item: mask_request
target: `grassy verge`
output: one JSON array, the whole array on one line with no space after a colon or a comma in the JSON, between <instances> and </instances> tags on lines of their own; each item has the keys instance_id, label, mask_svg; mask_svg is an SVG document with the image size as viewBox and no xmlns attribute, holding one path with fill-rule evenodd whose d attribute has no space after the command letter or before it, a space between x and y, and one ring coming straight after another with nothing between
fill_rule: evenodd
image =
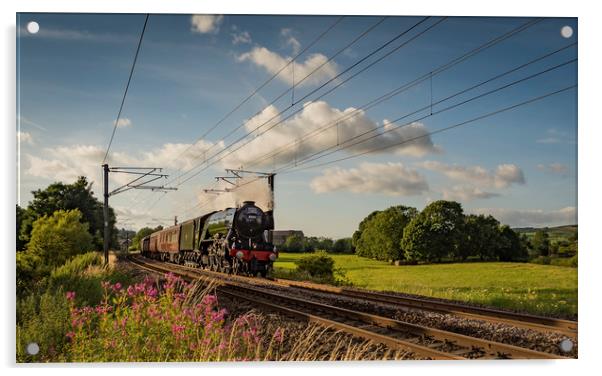
<instances>
[{"instance_id":1,"label":"grassy verge","mask_svg":"<svg viewBox=\"0 0 602 376\"><path fill-rule=\"evenodd\" d=\"M567 317L577 316L577 268L523 263L505 263L497 262L441 264L405 266L394 266L387 263L363 258L353 255L331 255L335 261L335 266L344 272L347 280L355 286L374 290L391 291L462 301L538 314L543 314ZM295 261L307 254L281 253L275 265L275 275L282 277L294 275Z\"/></svg>"}]
</instances>

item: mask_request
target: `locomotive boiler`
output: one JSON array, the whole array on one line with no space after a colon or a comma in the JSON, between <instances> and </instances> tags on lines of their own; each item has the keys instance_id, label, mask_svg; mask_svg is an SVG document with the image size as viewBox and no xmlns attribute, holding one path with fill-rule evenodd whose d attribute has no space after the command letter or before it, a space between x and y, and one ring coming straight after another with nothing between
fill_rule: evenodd
<instances>
[{"instance_id":1,"label":"locomotive boiler","mask_svg":"<svg viewBox=\"0 0 602 376\"><path fill-rule=\"evenodd\" d=\"M141 240L140 248L143 256L163 261L206 268L215 271L255 276L259 274L264 277L273 266L273 262L277 259L278 254L271 240L271 232L274 228L273 211L264 211L252 201L245 201L240 207L227 209L210 213L155 232Z\"/></svg>"}]
</instances>

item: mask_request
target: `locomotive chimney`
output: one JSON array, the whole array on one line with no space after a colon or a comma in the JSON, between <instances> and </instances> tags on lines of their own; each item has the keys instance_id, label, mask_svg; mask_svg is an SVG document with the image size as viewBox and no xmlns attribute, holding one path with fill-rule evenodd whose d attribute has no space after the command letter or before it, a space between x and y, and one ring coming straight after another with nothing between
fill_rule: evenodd
<instances>
[{"instance_id":1,"label":"locomotive chimney","mask_svg":"<svg viewBox=\"0 0 602 376\"><path fill-rule=\"evenodd\" d=\"M175 227L178 223L177 216L174 216L174 225Z\"/></svg>"}]
</instances>

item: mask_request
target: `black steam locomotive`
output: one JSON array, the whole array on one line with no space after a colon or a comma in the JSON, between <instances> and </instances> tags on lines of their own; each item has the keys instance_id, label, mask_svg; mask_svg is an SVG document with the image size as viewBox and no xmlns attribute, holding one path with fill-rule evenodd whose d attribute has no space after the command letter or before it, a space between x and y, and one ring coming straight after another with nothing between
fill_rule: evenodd
<instances>
[{"instance_id":1,"label":"black steam locomotive","mask_svg":"<svg viewBox=\"0 0 602 376\"><path fill-rule=\"evenodd\" d=\"M245 201L239 208L228 208L222 211L212 212L151 234L141 240L140 248L143 256L163 261L206 268L215 271L256 276L258 274L265 277L279 255L271 242L271 232L274 228L273 211L265 212L252 201Z\"/></svg>"}]
</instances>

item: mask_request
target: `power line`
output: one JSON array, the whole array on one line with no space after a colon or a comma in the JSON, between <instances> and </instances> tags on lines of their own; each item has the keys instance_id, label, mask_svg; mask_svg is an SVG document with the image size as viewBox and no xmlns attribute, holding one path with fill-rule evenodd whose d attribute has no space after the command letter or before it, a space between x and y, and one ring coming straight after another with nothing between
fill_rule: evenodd
<instances>
[{"instance_id":1,"label":"power line","mask_svg":"<svg viewBox=\"0 0 602 376\"><path fill-rule=\"evenodd\" d=\"M409 126L414 122L419 121L431 116L447 111L483 97L505 89L512 86L534 78L577 61L577 59L569 60L544 70L538 72L478 95L435 112L432 111L432 107L442 103L495 80L541 60L569 47L565 47L535 59L519 66L455 93L435 102L413 111L387 124L392 124L408 117L426 110L431 109L430 113L403 126ZM385 127L383 125L354 136L347 140L341 145L332 146L305 157L305 159L296 162L295 166L316 160L339 151L370 140L401 128L402 126L391 128L383 132L358 141L349 145L344 145L349 142ZM290 162L277 170L286 169ZM330 150L332 151L322 155L318 155Z\"/></svg>"},{"instance_id":2,"label":"power line","mask_svg":"<svg viewBox=\"0 0 602 376\"><path fill-rule=\"evenodd\" d=\"M315 73L341 53L371 32L375 28L387 19L387 17L383 17L360 34L321 64L313 69L313 70L291 87L287 89L277 96L268 104L254 114L251 118L255 117L261 113L293 90L295 86L297 86ZM237 131L243 127L246 124L243 122L224 136L223 140L227 139ZM215 147L218 143L215 143L203 151L205 158L204 164L206 162L206 153ZM174 181L185 175L196 168L194 167L174 178L170 181ZM203 135L192 144L185 150L188 150L205 136ZM280 112L279 115L294 106L292 103L290 106ZM288 64L287 64L274 76L272 78L276 77ZM240 141L240 138L231 144L232 145ZM313 45L314 41L304 51ZM200 155L195 158L197 161ZM290 62L294 62L295 57ZM214 154L211 158L218 154ZM322 37L326 32L321 35Z\"/></svg>"},{"instance_id":3,"label":"power line","mask_svg":"<svg viewBox=\"0 0 602 376\"><path fill-rule=\"evenodd\" d=\"M307 106L313 104L317 100L327 95L354 77L360 74L392 53L423 34L445 20L445 17L400 45L385 55L374 61L362 69L319 96ZM484 45L476 48L465 56L459 57L458 60L464 60L477 53L482 49L487 48L509 37L525 30L543 20L543 18L537 18L529 21L498 37L488 42ZM206 166L178 184L179 185L183 184L190 180L211 166L237 151L252 141L251 139ZM286 117L277 122L261 133L254 137L257 138L290 118L304 108L300 108ZM241 138L234 143L228 146L229 149L232 145L241 140L265 125L275 118L278 114L254 129L246 136ZM440 68L439 73L454 65L455 61L453 61ZM406 33L410 30L418 25L418 23L411 28L402 33ZM227 149L226 148L211 157L212 158ZM399 38L399 35L394 38L395 39ZM188 171L192 171L194 168ZM425 20L424 18L421 22Z\"/></svg>"},{"instance_id":4,"label":"power line","mask_svg":"<svg viewBox=\"0 0 602 376\"><path fill-rule=\"evenodd\" d=\"M320 99L329 94L342 85L384 59L392 53L425 33L445 20L447 18L443 18L419 33L407 41L394 48L394 50L372 62L361 70L355 73L324 93L320 95L307 105L312 105L315 101ZM248 137L256 131L264 126L280 115L292 107L290 106L274 116L254 129L246 135L238 139L223 149L211 156L210 159L215 157L232 147L234 145ZM206 166L181 182L176 185L178 186L187 182L211 166L240 149L253 140L253 138L237 148L228 152L227 154L209 164L205 161ZM256 138L264 134L302 110L302 107L283 119L272 125L266 130L254 137ZM401 33L385 44L388 45L392 40L396 40L410 31L430 17L426 17ZM364 61L369 57L383 49L379 47L360 60ZM332 82L349 70L346 70L328 81ZM200 164L181 175L182 176L203 165ZM352 65L356 66L357 64Z\"/></svg>"},{"instance_id":5,"label":"power line","mask_svg":"<svg viewBox=\"0 0 602 376\"><path fill-rule=\"evenodd\" d=\"M115 134L121 115L130 84L133 74L136 63L139 53L149 17L149 14L146 14L145 20L139 40L129 75L125 89L117 116L107 149L101 164L105 164L111 146L114 138Z\"/></svg>"},{"instance_id":6,"label":"power line","mask_svg":"<svg viewBox=\"0 0 602 376\"><path fill-rule=\"evenodd\" d=\"M197 143L204 138L246 103L274 79L287 67L299 57L307 51L327 34L346 17L341 15L339 18L324 31L320 34L301 51L293 57L289 59L289 61L267 80L255 89L237 105L225 115L216 123L195 140L193 143L177 156L174 160L178 159Z\"/></svg>"},{"instance_id":7,"label":"power line","mask_svg":"<svg viewBox=\"0 0 602 376\"><path fill-rule=\"evenodd\" d=\"M569 90L577 87L577 83L552 92L527 100L518 103L492 112L487 113L471 119L418 136L396 143L377 148L341 158L313 165L289 170L285 172L279 172L282 174L297 172L303 170L311 169L346 160L375 152L380 151L411 142L456 128L473 123L480 120L505 112L509 111L522 106L533 103Z\"/></svg>"},{"instance_id":8,"label":"power line","mask_svg":"<svg viewBox=\"0 0 602 376\"><path fill-rule=\"evenodd\" d=\"M272 158L286 150L290 147L303 141L316 136L336 126L337 126L337 144L326 149L305 157L305 159L339 146L338 125L368 110L421 83L446 70L456 65L494 45L492 42L498 43L503 39L497 38L492 41L486 43L418 78L402 85L369 102L362 105L350 112L328 123L323 126L305 134L299 139L290 142L271 152L265 154L256 160L251 162L252 167L267 159ZM577 44L572 43L548 53L491 78L481 82L453 95L447 97L436 103L432 103L432 97L430 106L432 111L432 106L448 100L454 97L498 79L503 76L507 75L567 49ZM369 133L377 130L380 128L373 128ZM288 162L297 164L300 161ZM506 33L505 37L510 37Z\"/></svg>"}]
</instances>

